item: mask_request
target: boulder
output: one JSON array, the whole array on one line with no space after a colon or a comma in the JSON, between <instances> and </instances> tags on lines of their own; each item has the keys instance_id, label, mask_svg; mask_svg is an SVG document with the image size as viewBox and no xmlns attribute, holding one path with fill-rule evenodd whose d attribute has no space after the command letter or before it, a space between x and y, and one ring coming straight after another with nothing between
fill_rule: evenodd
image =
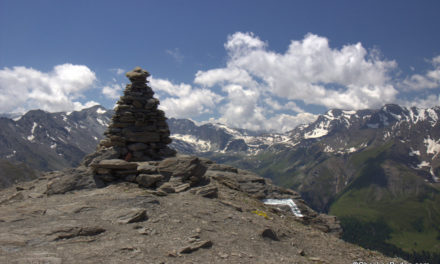
<instances>
[{"instance_id":1,"label":"boulder","mask_svg":"<svg viewBox=\"0 0 440 264\"><path fill-rule=\"evenodd\" d=\"M155 185L158 182L162 181L164 178L164 176L159 174L141 174L136 177L136 181L140 186L145 187L151 187Z\"/></svg>"},{"instance_id":2,"label":"boulder","mask_svg":"<svg viewBox=\"0 0 440 264\"><path fill-rule=\"evenodd\" d=\"M159 172L167 178L176 177L180 178L184 181L190 180L190 177L195 177L190 181L196 182L201 180L207 169L204 165L202 165L200 161L197 157L193 156L179 156L177 157L168 158L159 163L158 168Z\"/></svg>"}]
</instances>

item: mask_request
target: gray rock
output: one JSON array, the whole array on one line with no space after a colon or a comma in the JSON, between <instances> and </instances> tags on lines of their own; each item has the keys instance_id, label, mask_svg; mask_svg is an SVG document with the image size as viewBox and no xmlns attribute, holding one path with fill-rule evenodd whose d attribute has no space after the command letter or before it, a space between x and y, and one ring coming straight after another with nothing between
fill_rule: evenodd
<instances>
[{"instance_id":1,"label":"gray rock","mask_svg":"<svg viewBox=\"0 0 440 264\"><path fill-rule=\"evenodd\" d=\"M118 158L119 154L114 148L102 148L104 149L99 149L99 150L86 156L83 160L81 164L83 166L89 166L92 164L96 164L100 162L101 160Z\"/></svg>"},{"instance_id":2,"label":"gray rock","mask_svg":"<svg viewBox=\"0 0 440 264\"><path fill-rule=\"evenodd\" d=\"M197 157L193 156L180 156L178 157L174 157L165 159L159 164L158 168L159 172L167 178L174 177L178 177L182 179L182 181L186 181L190 179L190 177L196 177L193 179L201 180L207 169L204 165L202 165L200 161Z\"/></svg>"},{"instance_id":3,"label":"gray rock","mask_svg":"<svg viewBox=\"0 0 440 264\"><path fill-rule=\"evenodd\" d=\"M102 233L106 231L106 230L100 227L77 226L71 227L72 226L68 226L66 227L58 228L54 230L53 230L47 235L51 235L53 241L64 239L69 239L80 236L94 236Z\"/></svg>"},{"instance_id":4,"label":"gray rock","mask_svg":"<svg viewBox=\"0 0 440 264\"><path fill-rule=\"evenodd\" d=\"M238 169L234 167L228 165L222 164L221 164L214 163L209 166L209 170L216 171L223 171L227 172L238 173Z\"/></svg>"},{"instance_id":5,"label":"gray rock","mask_svg":"<svg viewBox=\"0 0 440 264\"><path fill-rule=\"evenodd\" d=\"M161 185L158 189L159 192L170 193L175 193L175 184L169 182L165 182L165 183Z\"/></svg>"},{"instance_id":6,"label":"gray rock","mask_svg":"<svg viewBox=\"0 0 440 264\"><path fill-rule=\"evenodd\" d=\"M148 219L145 208L113 208L107 210L103 212L102 219L104 220L108 220L112 222L122 224L126 224L140 222L144 221Z\"/></svg>"},{"instance_id":7,"label":"gray rock","mask_svg":"<svg viewBox=\"0 0 440 264\"><path fill-rule=\"evenodd\" d=\"M111 159L107 160L102 160L97 164L93 164L92 167L99 168L115 169L120 170L136 170L138 165L134 162L128 162L124 160L120 159Z\"/></svg>"},{"instance_id":8,"label":"gray rock","mask_svg":"<svg viewBox=\"0 0 440 264\"><path fill-rule=\"evenodd\" d=\"M197 195L199 195L206 198L217 198L218 196L218 189L216 186L208 185L207 186L199 187L192 190L191 192Z\"/></svg>"},{"instance_id":9,"label":"gray rock","mask_svg":"<svg viewBox=\"0 0 440 264\"><path fill-rule=\"evenodd\" d=\"M199 241L189 245L182 248L178 251L181 254L188 254L193 252L201 248L210 248L213 246L213 242L210 240L202 240L204 241Z\"/></svg>"},{"instance_id":10,"label":"gray rock","mask_svg":"<svg viewBox=\"0 0 440 264\"><path fill-rule=\"evenodd\" d=\"M140 186L145 187L150 187L154 185L164 179L164 176L159 174L141 174L136 177L136 181Z\"/></svg>"},{"instance_id":11,"label":"gray rock","mask_svg":"<svg viewBox=\"0 0 440 264\"><path fill-rule=\"evenodd\" d=\"M94 176L92 172L82 167L77 168L64 171L56 172L54 178L47 183L47 187L46 194L49 195L59 194L63 194L70 191L77 190L94 188L103 186L102 182Z\"/></svg>"},{"instance_id":12,"label":"gray rock","mask_svg":"<svg viewBox=\"0 0 440 264\"><path fill-rule=\"evenodd\" d=\"M175 187L174 186L174 191L177 193L183 192L187 190L191 187L189 183L186 183L179 185Z\"/></svg>"},{"instance_id":13,"label":"gray rock","mask_svg":"<svg viewBox=\"0 0 440 264\"><path fill-rule=\"evenodd\" d=\"M139 173L150 174L154 174L158 173L158 171L157 166L150 164L152 163L146 162L139 162L138 165L137 170Z\"/></svg>"},{"instance_id":14,"label":"gray rock","mask_svg":"<svg viewBox=\"0 0 440 264\"><path fill-rule=\"evenodd\" d=\"M129 150L134 151L144 150L148 148L148 145L144 143L134 143L132 144L131 144L127 146Z\"/></svg>"}]
</instances>

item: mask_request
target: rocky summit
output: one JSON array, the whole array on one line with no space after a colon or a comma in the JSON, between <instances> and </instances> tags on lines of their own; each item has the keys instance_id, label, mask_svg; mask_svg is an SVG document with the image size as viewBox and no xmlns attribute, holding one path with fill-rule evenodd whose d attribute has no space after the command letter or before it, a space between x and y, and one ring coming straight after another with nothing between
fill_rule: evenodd
<instances>
[{"instance_id":1,"label":"rocky summit","mask_svg":"<svg viewBox=\"0 0 440 264\"><path fill-rule=\"evenodd\" d=\"M0 263L345 263L362 262L401 263L401 259L386 257L378 253L341 241L339 237L342 231L338 221L335 217L317 213L306 205L297 192L274 185L268 180L250 172L225 165L217 164L205 158L177 154L166 145L170 142L164 112L157 110L158 100L153 98L153 91L145 84L149 73L137 67L126 75L133 84L128 85L118 105L104 140L99 143L97 151L87 156L78 168L47 173L35 180L18 184L0 192Z\"/></svg>"}]
</instances>

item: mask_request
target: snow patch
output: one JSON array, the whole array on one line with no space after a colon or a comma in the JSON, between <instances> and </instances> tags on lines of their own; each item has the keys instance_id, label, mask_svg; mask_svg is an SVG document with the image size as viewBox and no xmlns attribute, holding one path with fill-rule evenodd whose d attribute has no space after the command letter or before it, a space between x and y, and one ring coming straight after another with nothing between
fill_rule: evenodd
<instances>
[{"instance_id":1,"label":"snow patch","mask_svg":"<svg viewBox=\"0 0 440 264\"><path fill-rule=\"evenodd\" d=\"M5 157L7 158L8 159L9 159L15 156L16 152L14 149L13 152Z\"/></svg>"},{"instance_id":2,"label":"snow patch","mask_svg":"<svg viewBox=\"0 0 440 264\"><path fill-rule=\"evenodd\" d=\"M54 143L51 145L50 146L51 149L54 149L58 146L56 145L58 144Z\"/></svg>"},{"instance_id":3,"label":"snow patch","mask_svg":"<svg viewBox=\"0 0 440 264\"><path fill-rule=\"evenodd\" d=\"M430 167L431 165L429 162L423 161L421 163L417 165L417 168L420 169L424 167Z\"/></svg>"},{"instance_id":4,"label":"snow patch","mask_svg":"<svg viewBox=\"0 0 440 264\"><path fill-rule=\"evenodd\" d=\"M35 139L34 133L37 126L38 126L36 122L33 122L33 126L31 130L31 136L30 134L27 138L27 140L32 141Z\"/></svg>"},{"instance_id":5,"label":"snow patch","mask_svg":"<svg viewBox=\"0 0 440 264\"><path fill-rule=\"evenodd\" d=\"M318 127L318 128L315 129L305 134L304 135L304 139L319 138L324 136L328 134L330 132L327 129Z\"/></svg>"},{"instance_id":6,"label":"snow patch","mask_svg":"<svg viewBox=\"0 0 440 264\"><path fill-rule=\"evenodd\" d=\"M324 149L324 152L331 153L335 151L331 146L327 145Z\"/></svg>"},{"instance_id":7,"label":"snow patch","mask_svg":"<svg viewBox=\"0 0 440 264\"><path fill-rule=\"evenodd\" d=\"M107 126L107 123L101 119L99 118L97 118L97 122L101 125L103 126Z\"/></svg>"},{"instance_id":8,"label":"snow patch","mask_svg":"<svg viewBox=\"0 0 440 264\"><path fill-rule=\"evenodd\" d=\"M99 107L96 111L96 113L101 114L103 114L107 112L107 110L100 108Z\"/></svg>"},{"instance_id":9,"label":"snow patch","mask_svg":"<svg viewBox=\"0 0 440 264\"><path fill-rule=\"evenodd\" d=\"M263 200L263 203L269 205L285 205L289 206L293 214L297 217L304 217L300 210L296 204L292 199L267 199Z\"/></svg>"},{"instance_id":10,"label":"snow patch","mask_svg":"<svg viewBox=\"0 0 440 264\"><path fill-rule=\"evenodd\" d=\"M348 153L352 153L357 151L357 149L353 147L349 148L347 151Z\"/></svg>"},{"instance_id":11,"label":"snow patch","mask_svg":"<svg viewBox=\"0 0 440 264\"><path fill-rule=\"evenodd\" d=\"M71 127L66 127L68 126L64 127L70 134L71 131Z\"/></svg>"},{"instance_id":12,"label":"snow patch","mask_svg":"<svg viewBox=\"0 0 440 264\"><path fill-rule=\"evenodd\" d=\"M195 137L191 135L178 134L174 134L170 136L172 137L170 138L181 140L191 145L197 149L197 151L202 151L200 152L209 151L211 148L211 143L208 141L202 140Z\"/></svg>"},{"instance_id":13,"label":"snow patch","mask_svg":"<svg viewBox=\"0 0 440 264\"><path fill-rule=\"evenodd\" d=\"M420 156L421 155L419 150L413 150L411 147L410 151L411 150L409 153L409 156Z\"/></svg>"},{"instance_id":14,"label":"snow patch","mask_svg":"<svg viewBox=\"0 0 440 264\"><path fill-rule=\"evenodd\" d=\"M428 138L424 139L424 142L427 148L426 153L434 155L432 158L433 160L436 158L440 151L440 140L438 140L436 141L429 136Z\"/></svg>"}]
</instances>

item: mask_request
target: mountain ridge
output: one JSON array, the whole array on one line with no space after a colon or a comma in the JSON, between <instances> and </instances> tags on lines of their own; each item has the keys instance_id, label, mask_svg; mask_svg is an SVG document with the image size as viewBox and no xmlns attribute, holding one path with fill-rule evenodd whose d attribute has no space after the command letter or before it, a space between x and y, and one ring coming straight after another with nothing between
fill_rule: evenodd
<instances>
[{"instance_id":1,"label":"mountain ridge","mask_svg":"<svg viewBox=\"0 0 440 264\"><path fill-rule=\"evenodd\" d=\"M127 263L179 263L184 262L235 263L272 263L276 262L327 263L337 263L367 259L373 261L401 261L401 259L386 257L376 252L359 248L339 240L341 229L336 217L318 213L306 205L299 194L292 190L280 187L254 173L226 165L218 164L206 158L180 154L168 147L170 133L164 112L157 108L158 102L147 80L149 72L137 67L125 75L131 80L120 99L102 140L97 144L97 148L83 159L80 165L72 169L49 172L36 179L0 191L0 261L59 263L106 263L110 262ZM49 120L51 116L42 111L35 111L22 118L31 133L24 140L38 144L35 140L45 139L56 140L41 124L42 119L53 125L54 133L68 132L74 135L76 131L72 127L60 129L60 125L67 122L68 117L61 115ZM90 112L71 113L80 125L85 123ZM91 111L92 115L103 111L98 108ZM30 116L37 117L39 124L35 119L25 120ZM92 123L101 119L92 116Z\"/></svg>"}]
</instances>

